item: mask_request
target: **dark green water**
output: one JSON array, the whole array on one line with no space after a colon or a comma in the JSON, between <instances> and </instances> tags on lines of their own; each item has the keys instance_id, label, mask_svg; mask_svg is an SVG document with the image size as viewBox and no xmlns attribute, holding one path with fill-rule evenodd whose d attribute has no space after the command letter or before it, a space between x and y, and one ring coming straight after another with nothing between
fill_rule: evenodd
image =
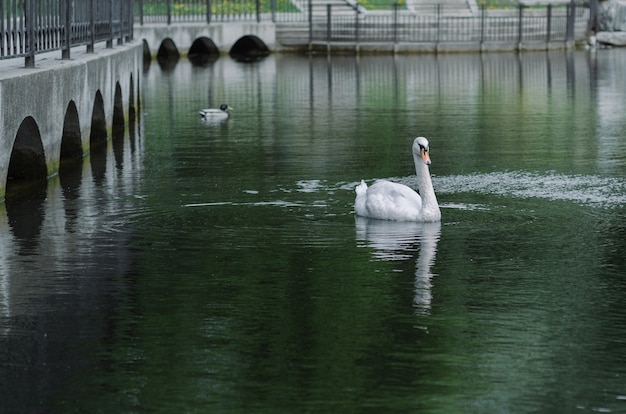
<instances>
[{"instance_id":1,"label":"dark green water","mask_svg":"<svg viewBox=\"0 0 626 414\"><path fill-rule=\"evenodd\" d=\"M0 216L0 412L298 413L303 412L547 413L626 412L626 84L626 51L602 50L598 52L378 57L321 57L273 56L254 64L241 64L224 57L202 69L183 61L167 72L154 63L144 75L140 121L123 140L51 182L43 195L24 203L8 201ZM433 182L442 208L442 223L429 225L356 220L353 215L354 186L362 179L386 178L412 185L415 176L409 147L417 134L430 138ZM236 108L227 123L201 122L196 110L223 103Z\"/></svg>"}]
</instances>

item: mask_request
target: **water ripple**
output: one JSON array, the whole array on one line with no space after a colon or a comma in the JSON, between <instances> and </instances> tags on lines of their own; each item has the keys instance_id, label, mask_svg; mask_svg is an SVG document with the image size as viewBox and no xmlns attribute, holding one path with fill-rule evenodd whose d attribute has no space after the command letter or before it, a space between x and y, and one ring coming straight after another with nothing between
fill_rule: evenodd
<instances>
[{"instance_id":1,"label":"water ripple","mask_svg":"<svg viewBox=\"0 0 626 414\"><path fill-rule=\"evenodd\" d=\"M599 207L614 208L626 204L626 180L618 177L605 177L590 175L567 175L555 173L542 174L519 171L506 171L463 175L433 176L433 183L437 194L474 193L527 199L532 198L567 201ZM301 180L287 185L280 185L269 193L296 194L317 194L324 193L329 196L337 191L353 191L358 182L345 182L329 183L324 180ZM327 207L330 199L295 200L289 199L262 200L250 202L230 201L201 202L183 204L183 207L199 207L227 205L273 206L284 207ZM473 204L449 202L440 204L444 208L471 210L489 210L486 204ZM416 189L415 176L385 178L388 180L401 183ZM250 195L259 195L260 191L247 189L243 192Z\"/></svg>"},{"instance_id":2,"label":"water ripple","mask_svg":"<svg viewBox=\"0 0 626 414\"><path fill-rule=\"evenodd\" d=\"M589 175L566 175L554 173L541 174L516 171L509 172L498 172L479 174L433 177L433 181L438 194L473 192L484 194L524 198L530 198L534 197L552 200L560 200L605 207L617 207L626 204L626 180L615 177L604 177Z\"/></svg>"}]
</instances>

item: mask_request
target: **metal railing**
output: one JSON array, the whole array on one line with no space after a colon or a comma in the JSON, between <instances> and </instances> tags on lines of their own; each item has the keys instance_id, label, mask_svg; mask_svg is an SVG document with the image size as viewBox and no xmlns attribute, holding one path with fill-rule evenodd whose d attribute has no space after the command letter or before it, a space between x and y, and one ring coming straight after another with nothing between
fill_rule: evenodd
<instances>
[{"instance_id":1,"label":"metal railing","mask_svg":"<svg viewBox=\"0 0 626 414\"><path fill-rule=\"evenodd\" d=\"M341 6L331 6L318 1L306 0L135 0L135 21L139 24L158 22L173 24L179 22L207 22L247 21L298 22L307 23L309 27L309 42L407 42L411 43L430 42L516 42L545 41L549 43L558 41L569 42L583 37L589 18L589 4L579 3L525 7L520 5L518 9L500 10L489 10L481 9L473 13L468 9L462 10L441 4L424 4L408 9L405 5L391 4L387 10L378 9L366 11L356 2L348 2Z\"/></svg>"},{"instance_id":2,"label":"metal railing","mask_svg":"<svg viewBox=\"0 0 626 414\"><path fill-rule=\"evenodd\" d=\"M134 0L134 9L135 23L139 24L150 23L164 23L168 24L190 22L227 22L231 21L282 22L308 22L310 0ZM351 0L346 0L346 9L352 10L359 6L356 1L350 6ZM324 3L318 7L325 7Z\"/></svg>"},{"instance_id":3,"label":"metal railing","mask_svg":"<svg viewBox=\"0 0 626 414\"><path fill-rule=\"evenodd\" d=\"M481 8L476 15L445 14L444 5L440 4L433 5L430 11L424 8L419 14L410 11L400 10L396 4L390 13L368 13L365 18L358 13L351 15L333 13L332 6L328 4L325 19L311 18L310 42L349 42L426 43L501 42L522 44L524 42L567 42L574 41L574 31L577 17L576 6L573 2L559 7L550 5L540 8L527 9L521 6L516 11L489 11Z\"/></svg>"},{"instance_id":4,"label":"metal railing","mask_svg":"<svg viewBox=\"0 0 626 414\"><path fill-rule=\"evenodd\" d=\"M93 52L95 44L104 41L108 47L112 47L116 38L120 44L133 38L133 9L127 0L0 0L0 59L24 57L26 67L35 67L35 54L52 51L61 50L63 59L70 59L70 48L83 45L87 47L87 52Z\"/></svg>"},{"instance_id":5,"label":"metal railing","mask_svg":"<svg viewBox=\"0 0 626 414\"><path fill-rule=\"evenodd\" d=\"M134 0L134 6L135 22L139 24L150 23L165 23L169 24L183 22L204 22L208 23L215 22L242 21L276 21L290 18L299 21L306 21L306 16L296 4L290 0Z\"/></svg>"},{"instance_id":6,"label":"metal railing","mask_svg":"<svg viewBox=\"0 0 626 414\"><path fill-rule=\"evenodd\" d=\"M422 4L419 11L402 9L396 4L389 10L363 13L358 4L351 13L349 7L336 12L329 4L321 13L318 6L314 11L311 0L137 0L125 0L0 0L0 59L24 57L26 67L35 66L35 54L61 49L63 59L70 59L70 47L86 45L88 53L92 51L95 43L105 41L108 47L112 47L115 40L122 44L125 39L132 39L134 23L164 22L169 23L197 21L211 22L244 21L303 22L309 25L309 41L410 42L530 41L543 39L549 41L570 41L574 39L576 26L586 27L589 17L589 7L576 7L573 2L561 7L553 6L502 12L482 10L476 14L455 15L447 12L441 4L433 5L431 9Z\"/></svg>"}]
</instances>

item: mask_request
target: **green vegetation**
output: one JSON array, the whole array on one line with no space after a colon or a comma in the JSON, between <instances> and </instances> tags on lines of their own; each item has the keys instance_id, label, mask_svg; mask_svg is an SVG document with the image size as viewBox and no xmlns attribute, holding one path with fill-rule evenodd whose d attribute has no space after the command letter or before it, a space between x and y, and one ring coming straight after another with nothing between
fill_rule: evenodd
<instances>
[{"instance_id":1,"label":"green vegetation","mask_svg":"<svg viewBox=\"0 0 626 414\"><path fill-rule=\"evenodd\" d=\"M502 9L517 8L519 3L515 0L477 0L477 4L479 7L483 7L487 9Z\"/></svg>"},{"instance_id":2,"label":"green vegetation","mask_svg":"<svg viewBox=\"0 0 626 414\"><path fill-rule=\"evenodd\" d=\"M223 0L221 1L211 1L211 14L218 14L235 15L242 14L251 14L256 13L256 0L241 0L231 1ZM171 6L171 13L175 16L183 16L202 15L206 14L206 6L205 2L193 2L178 0L173 0ZM167 15L167 4L165 0L158 0L149 3L144 1L143 8L143 14L148 16L151 15ZM275 0L275 10L278 12L297 12L298 10L290 0ZM260 13L271 13L272 0L259 0Z\"/></svg>"},{"instance_id":3,"label":"green vegetation","mask_svg":"<svg viewBox=\"0 0 626 414\"><path fill-rule=\"evenodd\" d=\"M211 14L231 15L252 14L256 13L257 0L211 0ZM206 14L206 5L205 1L172 0L171 5L171 12L173 16L200 15ZM406 7L406 0L361 0L358 2L368 10L391 10L396 2L401 9ZM147 16L152 15L167 15L167 4L166 0L154 0L152 1L144 1L143 6L143 14ZM517 7L518 2L515 0L477 0L478 6L483 6L488 9L504 9ZM274 0L275 7L275 11L280 13L289 12L297 12L298 10L291 0ZM260 13L270 13L272 10L272 0L259 0ZM433 5L437 0L432 0Z\"/></svg>"},{"instance_id":4,"label":"green vegetation","mask_svg":"<svg viewBox=\"0 0 626 414\"><path fill-rule=\"evenodd\" d=\"M406 8L406 0L400 0L396 1L388 0L360 0L359 3L364 7L369 10L391 10L396 2L401 9Z\"/></svg>"}]
</instances>

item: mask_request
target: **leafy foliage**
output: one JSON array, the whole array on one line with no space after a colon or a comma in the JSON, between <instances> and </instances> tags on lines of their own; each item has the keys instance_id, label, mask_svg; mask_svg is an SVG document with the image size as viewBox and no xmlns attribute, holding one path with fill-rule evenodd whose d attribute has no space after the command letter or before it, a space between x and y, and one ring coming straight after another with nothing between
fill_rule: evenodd
<instances>
[{"instance_id":1,"label":"leafy foliage","mask_svg":"<svg viewBox=\"0 0 626 414\"><path fill-rule=\"evenodd\" d=\"M256 13L257 7L257 0L212 0L209 2L211 9L211 13L230 15ZM189 15L201 15L206 13L207 0L171 0L171 11L172 15L182 16ZM258 0L259 9L261 13L268 13L272 11L272 4L274 1L274 10L277 12L297 12L298 10L291 0ZM396 3L402 9L406 8L406 0L361 0L357 2L368 10L391 10ZM163 15L167 14L167 0L148 0L143 2L143 15ZM483 6L488 9L511 8L517 6L517 0L477 0L478 6ZM431 1L436 4L436 0Z\"/></svg>"}]
</instances>

